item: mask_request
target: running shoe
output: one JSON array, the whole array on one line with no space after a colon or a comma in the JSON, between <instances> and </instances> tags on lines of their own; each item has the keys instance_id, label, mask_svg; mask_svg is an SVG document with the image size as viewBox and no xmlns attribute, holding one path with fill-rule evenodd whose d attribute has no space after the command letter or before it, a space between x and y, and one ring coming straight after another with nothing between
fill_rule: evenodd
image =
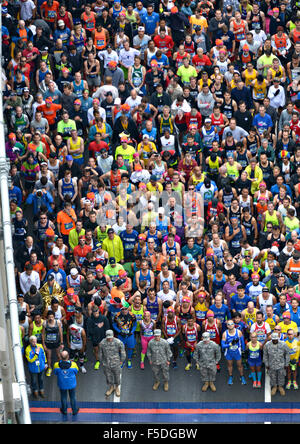
<instances>
[{"instance_id":1,"label":"running shoe","mask_svg":"<svg viewBox=\"0 0 300 444\"><path fill-rule=\"evenodd\" d=\"M286 389L289 390L291 388L292 382L290 381L289 380L286 386Z\"/></svg>"},{"instance_id":2,"label":"running shoe","mask_svg":"<svg viewBox=\"0 0 300 444\"><path fill-rule=\"evenodd\" d=\"M132 369L132 361L130 360L128 360L127 364L127 368L130 369Z\"/></svg>"},{"instance_id":3,"label":"running shoe","mask_svg":"<svg viewBox=\"0 0 300 444\"><path fill-rule=\"evenodd\" d=\"M296 381L294 381L293 384L295 390L297 390L299 387Z\"/></svg>"},{"instance_id":4,"label":"running shoe","mask_svg":"<svg viewBox=\"0 0 300 444\"><path fill-rule=\"evenodd\" d=\"M200 367L198 363L196 363L196 369L199 370L200 370Z\"/></svg>"},{"instance_id":5,"label":"running shoe","mask_svg":"<svg viewBox=\"0 0 300 444\"><path fill-rule=\"evenodd\" d=\"M87 372L86 368L83 366L81 366L80 369L83 374L86 374Z\"/></svg>"},{"instance_id":6,"label":"running shoe","mask_svg":"<svg viewBox=\"0 0 300 444\"><path fill-rule=\"evenodd\" d=\"M46 376L50 377L52 373L52 369L51 368L47 368L49 369L46 371Z\"/></svg>"},{"instance_id":7,"label":"running shoe","mask_svg":"<svg viewBox=\"0 0 300 444\"><path fill-rule=\"evenodd\" d=\"M257 385L256 386L257 388L261 388L261 381L257 381Z\"/></svg>"},{"instance_id":8,"label":"running shoe","mask_svg":"<svg viewBox=\"0 0 300 444\"><path fill-rule=\"evenodd\" d=\"M241 381L242 385L246 385L247 384L246 380L244 376L241 376Z\"/></svg>"},{"instance_id":9,"label":"running shoe","mask_svg":"<svg viewBox=\"0 0 300 444\"><path fill-rule=\"evenodd\" d=\"M140 367L143 371L144 369L144 362L141 362L140 365Z\"/></svg>"},{"instance_id":10,"label":"running shoe","mask_svg":"<svg viewBox=\"0 0 300 444\"><path fill-rule=\"evenodd\" d=\"M220 364L218 363L216 366L218 374L219 373L221 369L220 368Z\"/></svg>"},{"instance_id":11,"label":"running shoe","mask_svg":"<svg viewBox=\"0 0 300 444\"><path fill-rule=\"evenodd\" d=\"M94 370L98 370L100 366L100 361L97 361L94 366Z\"/></svg>"},{"instance_id":12,"label":"running shoe","mask_svg":"<svg viewBox=\"0 0 300 444\"><path fill-rule=\"evenodd\" d=\"M231 375L228 380L228 385L232 385L233 383L233 378Z\"/></svg>"},{"instance_id":13,"label":"running shoe","mask_svg":"<svg viewBox=\"0 0 300 444\"><path fill-rule=\"evenodd\" d=\"M257 381L253 381L253 388L257 388Z\"/></svg>"},{"instance_id":14,"label":"running shoe","mask_svg":"<svg viewBox=\"0 0 300 444\"><path fill-rule=\"evenodd\" d=\"M172 364L173 369L177 369L178 367L177 366L177 362L175 361L173 361Z\"/></svg>"},{"instance_id":15,"label":"running shoe","mask_svg":"<svg viewBox=\"0 0 300 444\"><path fill-rule=\"evenodd\" d=\"M191 369L192 365L191 363L188 363L185 368L186 371L189 371Z\"/></svg>"}]
</instances>

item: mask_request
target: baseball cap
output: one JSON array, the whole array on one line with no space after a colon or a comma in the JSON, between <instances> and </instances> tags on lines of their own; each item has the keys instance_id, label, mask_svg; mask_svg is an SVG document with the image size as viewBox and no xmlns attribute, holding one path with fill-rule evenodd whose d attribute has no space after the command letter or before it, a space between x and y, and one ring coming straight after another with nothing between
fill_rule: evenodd
<instances>
[{"instance_id":1,"label":"baseball cap","mask_svg":"<svg viewBox=\"0 0 300 444\"><path fill-rule=\"evenodd\" d=\"M115 97L114 104L117 105L121 105L121 100L118 96L116 99Z\"/></svg>"},{"instance_id":2,"label":"baseball cap","mask_svg":"<svg viewBox=\"0 0 300 444\"><path fill-rule=\"evenodd\" d=\"M74 293L74 288L71 287L67 289L67 294L69 295L73 295Z\"/></svg>"},{"instance_id":3,"label":"baseball cap","mask_svg":"<svg viewBox=\"0 0 300 444\"><path fill-rule=\"evenodd\" d=\"M115 285L118 287L119 287L124 284L126 283L126 279L118 279L115 281Z\"/></svg>"},{"instance_id":4,"label":"baseball cap","mask_svg":"<svg viewBox=\"0 0 300 444\"><path fill-rule=\"evenodd\" d=\"M189 253L188 253L185 258L186 258L187 262L189 262L189 263L193 261L193 256Z\"/></svg>"},{"instance_id":5,"label":"baseball cap","mask_svg":"<svg viewBox=\"0 0 300 444\"><path fill-rule=\"evenodd\" d=\"M67 161L73 160L73 159L72 155L67 155L66 158Z\"/></svg>"},{"instance_id":6,"label":"baseball cap","mask_svg":"<svg viewBox=\"0 0 300 444\"><path fill-rule=\"evenodd\" d=\"M278 340L279 338L279 337L278 333L274 332L271 334L271 339L274 340Z\"/></svg>"},{"instance_id":7,"label":"baseball cap","mask_svg":"<svg viewBox=\"0 0 300 444\"><path fill-rule=\"evenodd\" d=\"M115 264L116 263L116 259L114 257L110 257L112 258L109 258L109 263L111 264Z\"/></svg>"},{"instance_id":8,"label":"baseball cap","mask_svg":"<svg viewBox=\"0 0 300 444\"><path fill-rule=\"evenodd\" d=\"M64 25L64 21L62 20L58 20L57 24L58 22L58 26L63 26Z\"/></svg>"},{"instance_id":9,"label":"baseball cap","mask_svg":"<svg viewBox=\"0 0 300 444\"><path fill-rule=\"evenodd\" d=\"M23 92L29 92L30 91L28 87L24 87L23 90Z\"/></svg>"},{"instance_id":10,"label":"baseball cap","mask_svg":"<svg viewBox=\"0 0 300 444\"><path fill-rule=\"evenodd\" d=\"M206 118L204 121L204 123L210 123L213 121L209 118Z\"/></svg>"},{"instance_id":11,"label":"baseball cap","mask_svg":"<svg viewBox=\"0 0 300 444\"><path fill-rule=\"evenodd\" d=\"M74 276L78 274L78 271L75 267L71 269L70 272L71 275Z\"/></svg>"},{"instance_id":12,"label":"baseball cap","mask_svg":"<svg viewBox=\"0 0 300 444\"><path fill-rule=\"evenodd\" d=\"M216 39L215 44L216 42L216 46L222 46L223 45L223 41L220 39Z\"/></svg>"},{"instance_id":13,"label":"baseball cap","mask_svg":"<svg viewBox=\"0 0 300 444\"><path fill-rule=\"evenodd\" d=\"M16 135L14 133L10 133L8 137L10 140L15 140L16 139Z\"/></svg>"},{"instance_id":14,"label":"baseball cap","mask_svg":"<svg viewBox=\"0 0 300 444\"><path fill-rule=\"evenodd\" d=\"M52 251L52 255L58 256L60 253L60 251L58 247L53 247Z\"/></svg>"},{"instance_id":15,"label":"baseball cap","mask_svg":"<svg viewBox=\"0 0 300 444\"><path fill-rule=\"evenodd\" d=\"M171 8L171 13L173 14L178 13L178 8L175 6Z\"/></svg>"},{"instance_id":16,"label":"baseball cap","mask_svg":"<svg viewBox=\"0 0 300 444\"><path fill-rule=\"evenodd\" d=\"M96 267L96 271L103 271L103 268L101 264L98 264Z\"/></svg>"},{"instance_id":17,"label":"baseball cap","mask_svg":"<svg viewBox=\"0 0 300 444\"><path fill-rule=\"evenodd\" d=\"M54 236L54 234L55 234L53 229L50 227L48 229L47 227L46 233L45 231L46 236Z\"/></svg>"},{"instance_id":18,"label":"baseball cap","mask_svg":"<svg viewBox=\"0 0 300 444\"><path fill-rule=\"evenodd\" d=\"M154 336L161 336L161 330L159 329L155 329L154 332Z\"/></svg>"},{"instance_id":19,"label":"baseball cap","mask_svg":"<svg viewBox=\"0 0 300 444\"><path fill-rule=\"evenodd\" d=\"M268 286L267 288L266 286L262 288L262 292L268 292L269 291Z\"/></svg>"},{"instance_id":20,"label":"baseball cap","mask_svg":"<svg viewBox=\"0 0 300 444\"><path fill-rule=\"evenodd\" d=\"M53 100L51 96L50 96L46 98L45 101L51 103L53 102Z\"/></svg>"},{"instance_id":21,"label":"baseball cap","mask_svg":"<svg viewBox=\"0 0 300 444\"><path fill-rule=\"evenodd\" d=\"M170 306L169 308L168 306L167 312L175 312L175 311L174 307Z\"/></svg>"},{"instance_id":22,"label":"baseball cap","mask_svg":"<svg viewBox=\"0 0 300 444\"><path fill-rule=\"evenodd\" d=\"M282 315L283 318L291 318L291 313L289 311L285 311Z\"/></svg>"},{"instance_id":23,"label":"baseball cap","mask_svg":"<svg viewBox=\"0 0 300 444\"><path fill-rule=\"evenodd\" d=\"M214 312L212 310L208 310L206 314L207 317L214 317Z\"/></svg>"},{"instance_id":24,"label":"baseball cap","mask_svg":"<svg viewBox=\"0 0 300 444\"><path fill-rule=\"evenodd\" d=\"M107 330L106 333L106 337L109 338L113 338L114 336L114 334L112 330Z\"/></svg>"}]
</instances>

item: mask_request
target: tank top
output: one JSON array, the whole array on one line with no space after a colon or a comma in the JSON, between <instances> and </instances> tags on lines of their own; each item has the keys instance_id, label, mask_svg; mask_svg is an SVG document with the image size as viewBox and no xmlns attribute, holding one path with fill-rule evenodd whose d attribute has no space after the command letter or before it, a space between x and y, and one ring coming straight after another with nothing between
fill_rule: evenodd
<instances>
[{"instance_id":1,"label":"tank top","mask_svg":"<svg viewBox=\"0 0 300 444\"><path fill-rule=\"evenodd\" d=\"M140 87L142 84L143 80L143 76L142 65L140 67L136 68L134 64L132 67L132 82L135 88L136 87Z\"/></svg>"},{"instance_id":2,"label":"tank top","mask_svg":"<svg viewBox=\"0 0 300 444\"><path fill-rule=\"evenodd\" d=\"M154 302L150 302L148 297L147 295L147 300L146 304L147 312L148 310L151 314L151 320L152 318L155 322L156 321L158 314L159 310L159 306L157 297L156 295L155 300Z\"/></svg>"},{"instance_id":3,"label":"tank top","mask_svg":"<svg viewBox=\"0 0 300 444\"><path fill-rule=\"evenodd\" d=\"M198 290L200 286L200 275L198 270L196 269L194 274L191 274L189 270L187 270L187 277L188 275L191 279L191 283L195 285Z\"/></svg>"},{"instance_id":4,"label":"tank top","mask_svg":"<svg viewBox=\"0 0 300 444\"><path fill-rule=\"evenodd\" d=\"M141 307L139 310L134 309L134 306L132 305L131 311L136 317L137 322L140 321L142 321L144 312L144 307L142 304ZM141 330L140 324L138 322L137 325L136 330L137 332Z\"/></svg>"},{"instance_id":5,"label":"tank top","mask_svg":"<svg viewBox=\"0 0 300 444\"><path fill-rule=\"evenodd\" d=\"M202 303L198 301L194 308L195 310L196 319L200 325L203 320L205 320L207 311L208 311L208 307L206 306L205 302Z\"/></svg>"},{"instance_id":6,"label":"tank top","mask_svg":"<svg viewBox=\"0 0 300 444\"><path fill-rule=\"evenodd\" d=\"M267 323L268 323L271 329L272 332L277 324L276 321L276 316L274 315L270 318L267 317L265 321Z\"/></svg>"},{"instance_id":7,"label":"tank top","mask_svg":"<svg viewBox=\"0 0 300 444\"><path fill-rule=\"evenodd\" d=\"M269 305L273 306L273 297L270 293L268 298L266 301L262 296L262 294L259 295L259 299L260 311L262 311L264 314L266 318L266 307Z\"/></svg>"},{"instance_id":8,"label":"tank top","mask_svg":"<svg viewBox=\"0 0 300 444\"><path fill-rule=\"evenodd\" d=\"M73 197L75 193L75 189L73 184L73 180L72 178L70 183L66 183L63 177L62 182L62 184L61 191L64 198L67 194L68 195L72 198Z\"/></svg>"},{"instance_id":9,"label":"tank top","mask_svg":"<svg viewBox=\"0 0 300 444\"><path fill-rule=\"evenodd\" d=\"M197 342L198 334L197 328L195 325L191 328L187 328L189 327L186 325L184 325L184 329L185 341L194 346Z\"/></svg>"},{"instance_id":10,"label":"tank top","mask_svg":"<svg viewBox=\"0 0 300 444\"><path fill-rule=\"evenodd\" d=\"M84 83L82 79L80 83L78 86L75 82L75 80L72 82L73 86L73 92L78 98L82 98L84 89Z\"/></svg>"},{"instance_id":11,"label":"tank top","mask_svg":"<svg viewBox=\"0 0 300 444\"><path fill-rule=\"evenodd\" d=\"M84 47L85 41L85 39L83 35L82 31L81 31L79 36L78 36L74 33L73 37L73 41L76 47L78 53L81 53Z\"/></svg>"},{"instance_id":12,"label":"tank top","mask_svg":"<svg viewBox=\"0 0 300 444\"><path fill-rule=\"evenodd\" d=\"M256 345L257 346L253 346L251 342L249 342L249 354L248 356L250 360L257 360L261 358L261 353L259 340Z\"/></svg>"},{"instance_id":13,"label":"tank top","mask_svg":"<svg viewBox=\"0 0 300 444\"><path fill-rule=\"evenodd\" d=\"M163 134L165 130L165 129L169 129L171 135L172 133L173 135L173 125L171 117L168 117L166 120L162 114L160 122L160 134Z\"/></svg>"},{"instance_id":14,"label":"tank top","mask_svg":"<svg viewBox=\"0 0 300 444\"><path fill-rule=\"evenodd\" d=\"M240 41L244 39L245 39L245 23L242 19L240 24L237 24L235 20L233 20L233 26L234 32L241 28L243 28L236 34L235 35L235 40L239 42Z\"/></svg>"},{"instance_id":15,"label":"tank top","mask_svg":"<svg viewBox=\"0 0 300 444\"><path fill-rule=\"evenodd\" d=\"M80 285L83 279L83 277L82 276L78 274L78 275L74 280L71 275L69 275L67 276L67 280L69 284L70 287L74 289L75 294L78 294L80 289Z\"/></svg>"},{"instance_id":16,"label":"tank top","mask_svg":"<svg viewBox=\"0 0 300 444\"><path fill-rule=\"evenodd\" d=\"M254 308L254 312L250 314L247 308L244 312L244 317L245 321L249 328L252 324L256 322L256 314L257 310L258 309Z\"/></svg>"},{"instance_id":17,"label":"tank top","mask_svg":"<svg viewBox=\"0 0 300 444\"><path fill-rule=\"evenodd\" d=\"M266 229L268 223L272 222L273 226L275 225L279 225L278 217L277 216L275 211L273 215L270 215L268 209L265 214L265 224L264 231L267 231L267 227Z\"/></svg>"},{"instance_id":18,"label":"tank top","mask_svg":"<svg viewBox=\"0 0 300 444\"><path fill-rule=\"evenodd\" d=\"M57 320L61 320L62 316L61 306L59 305L57 310L58 311L54 312L55 319ZM52 310L52 307L50 306L47 307L48 310Z\"/></svg>"},{"instance_id":19,"label":"tank top","mask_svg":"<svg viewBox=\"0 0 300 444\"><path fill-rule=\"evenodd\" d=\"M75 323L72 323L69 328L70 338L70 343L71 349L80 349L83 347L82 334L83 328Z\"/></svg>"},{"instance_id":20,"label":"tank top","mask_svg":"<svg viewBox=\"0 0 300 444\"><path fill-rule=\"evenodd\" d=\"M257 335L257 340L262 343L264 342L267 336L267 332L266 327L264 321L263 323L260 327L256 322L255 324L254 331Z\"/></svg>"},{"instance_id":21,"label":"tank top","mask_svg":"<svg viewBox=\"0 0 300 444\"><path fill-rule=\"evenodd\" d=\"M151 279L150 270L148 270L146 276L143 275L141 271L140 270L139 277L139 282L144 281L148 282L147 283L146 288L149 288L151 284Z\"/></svg>"},{"instance_id":22,"label":"tank top","mask_svg":"<svg viewBox=\"0 0 300 444\"><path fill-rule=\"evenodd\" d=\"M214 323L211 327L208 323L208 321L206 318L204 325L204 331L209 333L210 335L210 339L214 342L218 344L220 344L220 335L219 330L217 326L217 319L214 319Z\"/></svg>"},{"instance_id":23,"label":"tank top","mask_svg":"<svg viewBox=\"0 0 300 444\"><path fill-rule=\"evenodd\" d=\"M95 29L95 16L93 12L91 15L88 16L84 11L83 16L83 25L85 30L92 31Z\"/></svg>"},{"instance_id":24,"label":"tank top","mask_svg":"<svg viewBox=\"0 0 300 444\"><path fill-rule=\"evenodd\" d=\"M257 80L256 79L253 88L253 98L257 100L262 100L266 97L266 93L267 87L265 80L264 80L262 84L259 84Z\"/></svg>"},{"instance_id":25,"label":"tank top","mask_svg":"<svg viewBox=\"0 0 300 444\"><path fill-rule=\"evenodd\" d=\"M163 282L168 281L169 283L170 289L173 290L174 290L173 278L171 273L169 271L169 275L168 277L164 277L162 273L162 272L159 273L160 279L160 290L162 290L162 286Z\"/></svg>"},{"instance_id":26,"label":"tank top","mask_svg":"<svg viewBox=\"0 0 300 444\"><path fill-rule=\"evenodd\" d=\"M221 107L221 111L229 120L233 115L234 109L233 107L232 100L231 98L229 103L227 103L224 101Z\"/></svg>"},{"instance_id":27,"label":"tank top","mask_svg":"<svg viewBox=\"0 0 300 444\"><path fill-rule=\"evenodd\" d=\"M149 325L145 324L144 320L143 319L140 325L141 327L141 335L145 337L152 337L154 332L154 324L152 320Z\"/></svg>"},{"instance_id":28,"label":"tank top","mask_svg":"<svg viewBox=\"0 0 300 444\"><path fill-rule=\"evenodd\" d=\"M102 29L100 32L96 30L95 32L94 43L95 46L97 50L103 50L106 46L106 35L104 30L102 27Z\"/></svg>"},{"instance_id":29,"label":"tank top","mask_svg":"<svg viewBox=\"0 0 300 444\"><path fill-rule=\"evenodd\" d=\"M191 305L190 305L188 310L187 312L183 312L182 310L182 306L180 306L180 308L179 317L182 325L186 325L187 324L187 320L190 316L191 310Z\"/></svg>"},{"instance_id":30,"label":"tank top","mask_svg":"<svg viewBox=\"0 0 300 444\"><path fill-rule=\"evenodd\" d=\"M33 321L33 325L32 334L34 337L35 335L37 339L37 343L41 344L42 342L42 337L43 323L39 326L36 325L35 321Z\"/></svg>"},{"instance_id":31,"label":"tank top","mask_svg":"<svg viewBox=\"0 0 300 444\"><path fill-rule=\"evenodd\" d=\"M165 328L167 335L168 339L170 337L174 337L178 331L178 319L176 315L173 321L169 321L166 314L165 318Z\"/></svg>"},{"instance_id":32,"label":"tank top","mask_svg":"<svg viewBox=\"0 0 300 444\"><path fill-rule=\"evenodd\" d=\"M247 151L246 149L244 153L237 152L237 156L236 161L241 165L243 169L249 164L249 160L247 155Z\"/></svg>"},{"instance_id":33,"label":"tank top","mask_svg":"<svg viewBox=\"0 0 300 444\"><path fill-rule=\"evenodd\" d=\"M253 157L254 156L257 154L258 147L258 143L256 137L255 137L254 141L250 141L247 135L246 139L247 145L247 151L248 149L251 153Z\"/></svg>"},{"instance_id":34,"label":"tank top","mask_svg":"<svg viewBox=\"0 0 300 444\"><path fill-rule=\"evenodd\" d=\"M48 322L49 321L46 321L45 328L45 343L48 344L56 344L60 342L59 333L59 328L57 320L55 320L55 324L54 326L50 326Z\"/></svg>"}]
</instances>

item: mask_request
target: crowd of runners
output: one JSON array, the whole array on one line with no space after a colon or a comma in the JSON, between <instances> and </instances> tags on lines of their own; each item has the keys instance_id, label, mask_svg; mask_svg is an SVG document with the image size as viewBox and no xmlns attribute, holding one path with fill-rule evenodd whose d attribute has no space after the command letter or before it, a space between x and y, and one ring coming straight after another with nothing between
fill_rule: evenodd
<instances>
[{"instance_id":1,"label":"crowd of runners","mask_svg":"<svg viewBox=\"0 0 300 444\"><path fill-rule=\"evenodd\" d=\"M298 387L296 378L299 360L300 294L300 7L299 0L177 0L121 0L45 0L11 0L2 2L2 84L7 158L10 163L10 202L21 337L34 397L44 396L44 375L50 379L52 372L77 368L86 374L86 349L92 346L95 372L104 363L110 393L120 396L118 375L125 364L130 370L135 359L141 370L151 364L154 376L153 390L158 390L160 369L163 374L164 390L168 390L169 371L176 371L178 358L185 356L187 373L195 364L203 380L202 390L216 390L214 383L222 355L226 358L229 384L233 384L233 368L236 363L242 383L261 388L263 366L270 373L272 393Z\"/></svg>"}]
</instances>

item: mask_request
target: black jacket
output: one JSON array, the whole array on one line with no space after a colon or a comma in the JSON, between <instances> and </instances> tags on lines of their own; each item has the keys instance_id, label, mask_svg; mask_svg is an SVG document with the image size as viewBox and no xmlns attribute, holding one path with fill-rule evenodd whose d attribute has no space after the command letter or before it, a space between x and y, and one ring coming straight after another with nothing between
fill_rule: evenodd
<instances>
[{"instance_id":1,"label":"black jacket","mask_svg":"<svg viewBox=\"0 0 300 444\"><path fill-rule=\"evenodd\" d=\"M106 316L104 316L100 313L99 312L99 317L95 317L93 313L90 318L87 319L87 333L90 338L91 338L93 345L96 345L100 343L103 338L104 340L106 331L110 328L109 322Z\"/></svg>"}]
</instances>

